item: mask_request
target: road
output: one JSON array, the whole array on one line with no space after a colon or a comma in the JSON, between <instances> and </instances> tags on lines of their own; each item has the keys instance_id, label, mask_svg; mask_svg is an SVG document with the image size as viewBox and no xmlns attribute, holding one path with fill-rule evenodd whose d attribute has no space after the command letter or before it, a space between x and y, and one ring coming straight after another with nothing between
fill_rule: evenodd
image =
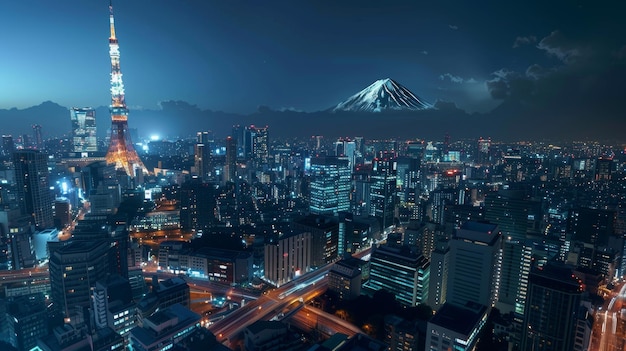
<instances>
[{"instance_id":1,"label":"road","mask_svg":"<svg viewBox=\"0 0 626 351\"><path fill-rule=\"evenodd\" d=\"M286 284L263 295L256 300L248 303L243 307L231 313L223 319L212 324L209 328L221 343L234 338L238 337L239 333L247 326L259 320L267 320L282 312L285 307L292 303L309 300L325 292L327 285L327 281L325 278L332 265L331 263L315 271L305 274L301 278Z\"/></svg>"},{"instance_id":2,"label":"road","mask_svg":"<svg viewBox=\"0 0 626 351\"><path fill-rule=\"evenodd\" d=\"M623 304L622 302L626 297L626 284L622 283L617 293L613 292L606 301L601 311L596 311L596 318L592 334L592 340L589 351L623 351L625 346L624 331L621 326L620 315Z\"/></svg>"},{"instance_id":3,"label":"road","mask_svg":"<svg viewBox=\"0 0 626 351\"><path fill-rule=\"evenodd\" d=\"M307 305L289 318L288 321L294 326L306 332L308 332L316 330L328 336L330 336L336 333L341 333L352 336L358 333L363 333L358 327L338 317L311 306Z\"/></svg>"}]
</instances>

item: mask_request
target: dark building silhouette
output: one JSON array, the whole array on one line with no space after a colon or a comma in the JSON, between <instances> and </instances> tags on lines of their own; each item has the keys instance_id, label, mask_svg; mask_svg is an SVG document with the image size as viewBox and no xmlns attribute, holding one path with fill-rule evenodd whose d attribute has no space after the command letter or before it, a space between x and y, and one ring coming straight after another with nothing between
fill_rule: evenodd
<instances>
[{"instance_id":1,"label":"dark building silhouette","mask_svg":"<svg viewBox=\"0 0 626 351\"><path fill-rule=\"evenodd\" d=\"M49 184L49 179L46 154L36 150L20 150L13 153L13 160L15 168L15 174L18 192L18 199L22 213L32 216L33 221L37 228L44 229L54 227L53 212L53 199Z\"/></svg>"}]
</instances>

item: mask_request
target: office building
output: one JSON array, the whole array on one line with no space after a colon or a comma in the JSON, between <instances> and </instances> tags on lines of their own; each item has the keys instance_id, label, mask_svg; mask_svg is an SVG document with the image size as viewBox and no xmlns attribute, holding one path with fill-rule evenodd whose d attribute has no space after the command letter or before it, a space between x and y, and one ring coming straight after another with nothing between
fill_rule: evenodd
<instances>
[{"instance_id":1,"label":"office building","mask_svg":"<svg viewBox=\"0 0 626 351\"><path fill-rule=\"evenodd\" d=\"M349 162L349 168L352 169L355 165L356 150L356 146L355 142L348 139L341 138L334 143L334 155L340 157L347 158Z\"/></svg>"},{"instance_id":2,"label":"office building","mask_svg":"<svg viewBox=\"0 0 626 351\"><path fill-rule=\"evenodd\" d=\"M89 107L83 108L77 108L75 107L70 109L70 114L72 130L72 151L78 153L85 153L98 151L96 132L97 131L96 127L95 110Z\"/></svg>"},{"instance_id":3,"label":"office building","mask_svg":"<svg viewBox=\"0 0 626 351\"><path fill-rule=\"evenodd\" d=\"M394 225L394 220L396 200L396 184L397 180L396 161L393 157L373 159L373 169L371 177L371 182L369 198L370 206L370 215L376 217L379 221L384 232Z\"/></svg>"},{"instance_id":4,"label":"office building","mask_svg":"<svg viewBox=\"0 0 626 351\"><path fill-rule=\"evenodd\" d=\"M152 315L158 311L162 310L175 304L179 304L188 308L190 307L190 286L181 278L177 277L168 279L160 282L153 276L151 288L151 292L145 295L137 304L137 311L138 325L142 325L144 319Z\"/></svg>"},{"instance_id":5,"label":"office building","mask_svg":"<svg viewBox=\"0 0 626 351\"><path fill-rule=\"evenodd\" d=\"M226 138L226 157L224 166L223 179L224 182L230 182L235 181L236 177L237 157L237 149L236 140L230 136Z\"/></svg>"},{"instance_id":6,"label":"office building","mask_svg":"<svg viewBox=\"0 0 626 351\"><path fill-rule=\"evenodd\" d=\"M550 263L540 269L533 269L529 276L528 292L525 309L522 330L527 331L522 336L521 350L526 351L536 350L557 351L575 350L576 334L576 328L581 317L579 313L581 305L581 300L584 289L579 279L573 274L572 269L564 265Z\"/></svg>"},{"instance_id":7,"label":"office building","mask_svg":"<svg viewBox=\"0 0 626 351\"><path fill-rule=\"evenodd\" d=\"M287 234L279 238L269 238L266 242L264 248L264 265L265 279L278 287L311 270L311 232L302 232L297 234Z\"/></svg>"},{"instance_id":8,"label":"office building","mask_svg":"<svg viewBox=\"0 0 626 351\"><path fill-rule=\"evenodd\" d=\"M10 135L2 135L2 155L5 156L10 156L15 150L15 144L12 136Z\"/></svg>"},{"instance_id":9,"label":"office building","mask_svg":"<svg viewBox=\"0 0 626 351\"><path fill-rule=\"evenodd\" d=\"M33 147L37 150L42 150L44 149L44 145L42 131L42 126L38 124L34 124L33 126L32 124L33 134Z\"/></svg>"},{"instance_id":10,"label":"office building","mask_svg":"<svg viewBox=\"0 0 626 351\"><path fill-rule=\"evenodd\" d=\"M142 326L137 326L130 331L129 338L129 346L131 350L144 351L162 351L170 349L184 340L200 328L200 322L201 316L181 305L176 304L164 309L145 319Z\"/></svg>"},{"instance_id":11,"label":"office building","mask_svg":"<svg viewBox=\"0 0 626 351\"><path fill-rule=\"evenodd\" d=\"M194 161L195 173L202 181L209 181L213 172L213 146L214 142L213 137L213 132L209 131L205 131L203 132L197 132L196 138L196 142L194 146Z\"/></svg>"},{"instance_id":12,"label":"office building","mask_svg":"<svg viewBox=\"0 0 626 351\"><path fill-rule=\"evenodd\" d=\"M533 242L529 240L507 240L503 241L503 247L501 277L500 287L496 307L504 314L513 312L520 318L524 313L524 308L527 294L528 282L528 278L533 262Z\"/></svg>"},{"instance_id":13,"label":"office building","mask_svg":"<svg viewBox=\"0 0 626 351\"><path fill-rule=\"evenodd\" d=\"M129 281L118 275L111 275L106 278L97 282L93 291L93 311L96 327L100 329L108 327L112 329L121 336L125 337L136 324L136 305L134 301L131 287Z\"/></svg>"},{"instance_id":14,"label":"office building","mask_svg":"<svg viewBox=\"0 0 626 351\"><path fill-rule=\"evenodd\" d=\"M445 303L447 299L448 281L450 261L450 251L448 241L443 239L437 241L435 248L431 254L429 284L428 304L435 312Z\"/></svg>"},{"instance_id":15,"label":"office building","mask_svg":"<svg viewBox=\"0 0 626 351\"><path fill-rule=\"evenodd\" d=\"M251 324L243 330L245 350L248 351L293 351L302 349L302 341L295 333L291 332L286 324L279 321L266 321L260 320Z\"/></svg>"},{"instance_id":16,"label":"office building","mask_svg":"<svg viewBox=\"0 0 626 351\"><path fill-rule=\"evenodd\" d=\"M49 265L51 292L51 296L56 310L65 314L66 317L70 317L71 309L75 307L89 308L91 304L91 291L97 281L105 279L109 271L109 251L110 243L102 240L94 241L74 241L51 250Z\"/></svg>"},{"instance_id":17,"label":"office building","mask_svg":"<svg viewBox=\"0 0 626 351\"><path fill-rule=\"evenodd\" d=\"M387 244L380 246L372 250L370 261L370 280L363 286L368 290L372 292L383 289L394 294L397 301L404 305L409 307L428 302L430 264L424 256L412 250L406 246L395 247Z\"/></svg>"},{"instance_id":18,"label":"office building","mask_svg":"<svg viewBox=\"0 0 626 351\"><path fill-rule=\"evenodd\" d=\"M307 216L295 219L290 225L292 230L298 233L303 232L307 232L311 234L310 243L310 261L311 267L320 267L335 260L338 256L339 244L339 223L335 217L324 216L311 214Z\"/></svg>"},{"instance_id":19,"label":"office building","mask_svg":"<svg viewBox=\"0 0 626 351\"><path fill-rule=\"evenodd\" d=\"M608 245L611 237L615 235L615 226L617 215L616 210L611 210L580 207L570 210L567 225L567 232L571 234L573 240L593 245L595 247Z\"/></svg>"},{"instance_id":20,"label":"office building","mask_svg":"<svg viewBox=\"0 0 626 351\"><path fill-rule=\"evenodd\" d=\"M362 272L359 266L352 265L342 259L333 265L328 274L328 289L336 293L341 300L351 300L356 298L361 295L361 290Z\"/></svg>"},{"instance_id":21,"label":"office building","mask_svg":"<svg viewBox=\"0 0 626 351\"><path fill-rule=\"evenodd\" d=\"M18 350L29 350L37 345L37 338L48 335L48 314L43 294L31 294L8 299L6 306L6 313L7 329L3 331L7 333L9 343ZM1 315L2 319L6 316Z\"/></svg>"},{"instance_id":22,"label":"office building","mask_svg":"<svg viewBox=\"0 0 626 351\"><path fill-rule=\"evenodd\" d=\"M269 145L268 126L262 127L257 127L252 125L248 128L247 132L249 136L250 144L250 158L258 165L262 164L266 164L269 160L269 153L270 149Z\"/></svg>"},{"instance_id":23,"label":"office building","mask_svg":"<svg viewBox=\"0 0 626 351\"><path fill-rule=\"evenodd\" d=\"M217 221L215 213L217 204L216 199L218 193L215 185L211 183L206 183L196 178L182 184L180 190L180 225L182 230L203 230L214 226Z\"/></svg>"},{"instance_id":24,"label":"office building","mask_svg":"<svg viewBox=\"0 0 626 351\"><path fill-rule=\"evenodd\" d=\"M385 334L385 340L389 345L388 351L420 351L424 350L425 337L426 327L427 325L425 321L409 321L393 314L388 314L384 316Z\"/></svg>"},{"instance_id":25,"label":"office building","mask_svg":"<svg viewBox=\"0 0 626 351\"><path fill-rule=\"evenodd\" d=\"M469 351L474 349L478 340L479 335L485 324L488 316L488 310L487 306L468 301L466 305L460 306L453 304L445 303L428 322L426 336L426 349L431 351L446 350Z\"/></svg>"},{"instance_id":26,"label":"office building","mask_svg":"<svg viewBox=\"0 0 626 351\"><path fill-rule=\"evenodd\" d=\"M310 212L314 214L327 215L337 215L341 212L350 210L351 172L349 162L346 158L331 156L324 156L311 158L310 208Z\"/></svg>"},{"instance_id":27,"label":"office building","mask_svg":"<svg viewBox=\"0 0 626 351\"><path fill-rule=\"evenodd\" d=\"M53 212L53 197L50 189L47 160L48 158L46 154L36 150L20 150L13 153L13 157L20 209L22 213L31 216L33 222L39 230L54 227Z\"/></svg>"},{"instance_id":28,"label":"office building","mask_svg":"<svg viewBox=\"0 0 626 351\"><path fill-rule=\"evenodd\" d=\"M447 294L446 301L464 307L469 301L490 307L497 301L500 283L502 251L501 242L501 234L496 224L466 221L455 233L449 242L450 251Z\"/></svg>"}]
</instances>

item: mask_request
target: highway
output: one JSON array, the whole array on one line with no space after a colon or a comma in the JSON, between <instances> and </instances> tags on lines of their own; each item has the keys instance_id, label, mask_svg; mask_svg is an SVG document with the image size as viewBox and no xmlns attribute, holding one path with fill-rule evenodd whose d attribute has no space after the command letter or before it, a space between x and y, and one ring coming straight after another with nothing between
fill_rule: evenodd
<instances>
[{"instance_id":1,"label":"highway","mask_svg":"<svg viewBox=\"0 0 626 351\"><path fill-rule=\"evenodd\" d=\"M305 332L310 332L316 330L328 336L330 336L337 332L352 336L358 333L363 333L359 328L348 322L334 315L325 312L317 308L308 305L298 311L287 320L294 326Z\"/></svg>"},{"instance_id":2,"label":"highway","mask_svg":"<svg viewBox=\"0 0 626 351\"><path fill-rule=\"evenodd\" d=\"M622 307L622 302L626 297L626 284L622 283L621 287L618 293L613 293L611 299L606 302L602 311L597 311L595 323L592 334L592 341L589 350L594 351L622 351L626 345L624 342L624 331L620 324L620 315Z\"/></svg>"},{"instance_id":3,"label":"highway","mask_svg":"<svg viewBox=\"0 0 626 351\"><path fill-rule=\"evenodd\" d=\"M325 292L327 285L327 281L325 278L332 265L331 263L315 271L305 274L301 278L288 283L263 295L256 300L248 303L244 306L233 312L223 319L218 321L207 328L212 331L219 341L223 343L238 337L239 333L247 326L259 320L267 320L272 318L282 312L289 304L301 301L307 301Z\"/></svg>"}]
</instances>

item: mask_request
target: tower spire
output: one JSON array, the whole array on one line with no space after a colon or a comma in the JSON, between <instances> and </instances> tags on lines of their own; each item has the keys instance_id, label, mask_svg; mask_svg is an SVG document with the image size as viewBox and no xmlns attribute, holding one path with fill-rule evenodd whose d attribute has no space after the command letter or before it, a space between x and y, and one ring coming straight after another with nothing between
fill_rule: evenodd
<instances>
[{"instance_id":1,"label":"tower spire","mask_svg":"<svg viewBox=\"0 0 626 351\"><path fill-rule=\"evenodd\" d=\"M110 36L109 40L116 40L114 24L114 18L113 11L112 0L110 0L109 4L110 20Z\"/></svg>"},{"instance_id":2,"label":"tower spire","mask_svg":"<svg viewBox=\"0 0 626 351\"><path fill-rule=\"evenodd\" d=\"M115 164L116 169L123 169L129 177L134 177L137 169L143 173L148 174L147 168L143 164L133 146L128 129L127 118L128 120L128 110L125 101L125 95L120 64L120 54L118 41L115 34L114 20L112 3L110 2L109 8L110 14L110 27L109 52L111 63L111 77L110 81L111 85L111 101L110 110L112 122L110 143L106 158L107 164Z\"/></svg>"}]
</instances>

